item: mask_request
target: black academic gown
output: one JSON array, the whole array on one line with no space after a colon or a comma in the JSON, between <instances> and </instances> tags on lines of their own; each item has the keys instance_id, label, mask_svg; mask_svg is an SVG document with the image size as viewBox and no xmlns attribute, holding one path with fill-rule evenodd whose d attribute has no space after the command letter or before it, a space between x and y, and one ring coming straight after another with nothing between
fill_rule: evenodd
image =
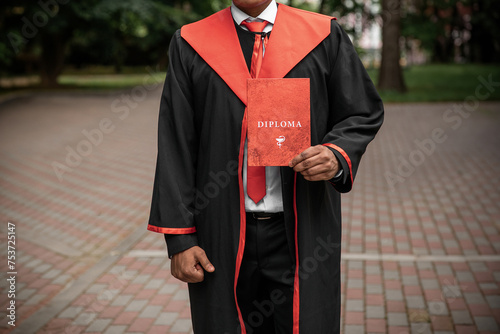
<instances>
[{"instance_id":1,"label":"black academic gown","mask_svg":"<svg viewBox=\"0 0 500 334\"><path fill-rule=\"evenodd\" d=\"M170 47L170 64L162 96L159 118L157 164L148 230L173 235L171 247L181 250L196 244L203 248L216 269L214 273L206 274L203 282L189 285L189 289L194 332L198 334L229 334L245 332L235 293L245 242L245 213L242 174L243 149L246 133L246 79L250 78L229 8L193 24L185 26L174 35ZM311 78L311 145L324 144L338 157L344 171L343 179L335 185L329 181L309 182L286 166L281 168L285 221L291 254L297 263L294 269L283 274L294 285L294 334L338 333L340 325L340 259L341 229L340 192L350 191L362 155L383 122L383 104L346 34L332 18L291 8L280 4L275 24L267 46L260 77Z\"/></svg>"}]
</instances>

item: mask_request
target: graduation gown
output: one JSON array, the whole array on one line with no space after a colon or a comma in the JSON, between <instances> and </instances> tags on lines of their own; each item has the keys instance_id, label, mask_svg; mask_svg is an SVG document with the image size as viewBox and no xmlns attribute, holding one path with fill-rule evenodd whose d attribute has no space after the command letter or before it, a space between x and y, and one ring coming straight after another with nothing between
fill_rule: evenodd
<instances>
[{"instance_id":1,"label":"graduation gown","mask_svg":"<svg viewBox=\"0 0 500 334\"><path fill-rule=\"evenodd\" d=\"M246 135L246 82L250 77L231 14L228 8L205 19L183 27L174 36L170 45L170 62L161 100L158 134L158 153L151 211L148 229L160 233L183 236L175 241L178 247L186 248L196 244L203 248L216 269L214 273L206 273L203 283L188 284L194 332L205 334L246 333L245 329L235 293L245 242L245 212L242 173L243 152ZM383 104L346 34L332 18L279 4L278 11L261 69L260 78L310 78L311 92L311 145L323 144L330 148L339 160L344 171L343 179L336 184L328 181L310 182L287 167L281 167L282 190L287 234L291 254L295 260L295 268L282 274L293 283L294 291L293 309L294 333L338 333L340 329L340 262L341 228L340 193L351 189L362 155L383 122Z\"/></svg>"}]
</instances>

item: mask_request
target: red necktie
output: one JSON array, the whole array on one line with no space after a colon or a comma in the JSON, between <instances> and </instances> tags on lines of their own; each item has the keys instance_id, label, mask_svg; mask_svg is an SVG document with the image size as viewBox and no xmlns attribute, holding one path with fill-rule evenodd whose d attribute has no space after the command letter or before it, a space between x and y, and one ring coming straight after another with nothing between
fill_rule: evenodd
<instances>
[{"instance_id":1,"label":"red necktie","mask_svg":"<svg viewBox=\"0 0 500 334\"><path fill-rule=\"evenodd\" d=\"M256 32L252 56L250 73L252 78L257 78L259 74L263 58L263 52L268 40L267 34L262 40L261 33L267 24L267 21L259 22L248 22L244 21L240 24L248 28L249 31ZM265 167L261 166L247 166L247 195L257 204L266 194L266 184Z\"/></svg>"}]
</instances>

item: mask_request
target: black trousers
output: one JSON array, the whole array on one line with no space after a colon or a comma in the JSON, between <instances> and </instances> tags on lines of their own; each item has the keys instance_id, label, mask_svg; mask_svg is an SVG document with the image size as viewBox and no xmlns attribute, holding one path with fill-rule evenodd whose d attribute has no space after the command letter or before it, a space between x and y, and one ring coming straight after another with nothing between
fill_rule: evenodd
<instances>
[{"instance_id":1,"label":"black trousers","mask_svg":"<svg viewBox=\"0 0 500 334\"><path fill-rule=\"evenodd\" d=\"M293 319L293 284L288 273L293 272L294 261L291 257L286 236L283 214L267 219L260 220L255 218L253 214L247 212L246 243L237 288L237 297L248 334L287 334L292 333Z\"/></svg>"}]
</instances>

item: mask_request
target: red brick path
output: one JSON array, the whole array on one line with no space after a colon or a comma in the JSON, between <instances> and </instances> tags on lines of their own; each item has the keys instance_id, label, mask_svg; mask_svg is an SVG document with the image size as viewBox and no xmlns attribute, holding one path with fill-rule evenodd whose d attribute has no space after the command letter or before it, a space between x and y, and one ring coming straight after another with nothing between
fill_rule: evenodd
<instances>
[{"instance_id":1,"label":"red brick path","mask_svg":"<svg viewBox=\"0 0 500 334\"><path fill-rule=\"evenodd\" d=\"M33 95L0 104L0 244L4 258L1 263L0 331L11 332L5 314L8 288L6 278L7 222L16 225L16 333L189 333L191 329L186 286L170 276L163 237L145 230L149 208L156 151L156 124L160 90L154 90L144 98L131 91L128 105L122 95ZM500 324L500 149L500 103L482 103L466 117L450 118L451 104L425 104L387 105L386 123L364 158L353 191L343 197L343 333L498 333Z\"/></svg>"}]
</instances>

